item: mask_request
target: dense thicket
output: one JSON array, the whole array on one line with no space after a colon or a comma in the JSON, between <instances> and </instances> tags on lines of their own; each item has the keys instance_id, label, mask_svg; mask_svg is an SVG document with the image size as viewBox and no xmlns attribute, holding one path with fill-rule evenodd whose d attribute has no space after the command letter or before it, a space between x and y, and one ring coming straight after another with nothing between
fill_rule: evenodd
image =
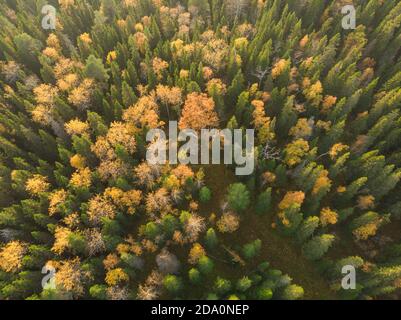
<instances>
[{"instance_id":1,"label":"dense thicket","mask_svg":"<svg viewBox=\"0 0 401 320\"><path fill-rule=\"evenodd\" d=\"M268 238L274 235L294 247L299 259L316 266L316 277L323 277L334 298L358 298L399 297L401 284L401 193L400 189L401 167L401 3L395 0L380 1L250 0L85 0L3 0L0 5L0 299L55 299L59 298L128 299L185 298L232 299L296 299L312 296L285 267L287 275L265 260L272 247ZM256 128L256 167L252 176L236 177L220 197L210 181L226 178L213 173L213 167L181 165L152 166L145 161L147 130L154 128L165 128L169 120L177 120L180 128ZM357 289L341 290L341 268L352 264L357 270ZM43 30L41 8L48 2L57 8L56 30ZM343 30L341 8L353 2L357 10L356 30ZM42 286L42 267L55 267L56 289ZM245 229L248 238L234 236Z\"/></svg>"}]
</instances>

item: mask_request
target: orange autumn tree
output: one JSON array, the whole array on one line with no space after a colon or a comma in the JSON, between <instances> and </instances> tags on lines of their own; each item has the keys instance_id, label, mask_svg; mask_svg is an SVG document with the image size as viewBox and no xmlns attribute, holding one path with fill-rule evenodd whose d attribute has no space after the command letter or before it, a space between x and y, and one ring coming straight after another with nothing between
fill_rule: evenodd
<instances>
[{"instance_id":1,"label":"orange autumn tree","mask_svg":"<svg viewBox=\"0 0 401 320\"><path fill-rule=\"evenodd\" d=\"M275 79L279 77L285 70L289 69L291 63L290 60L280 59L280 60L276 62L272 69L271 75L272 73L272 78Z\"/></svg>"},{"instance_id":2,"label":"orange autumn tree","mask_svg":"<svg viewBox=\"0 0 401 320\"><path fill-rule=\"evenodd\" d=\"M55 213L59 212L59 206L60 206L66 201L68 194L64 189L54 191L52 194L49 195L49 207L48 211L50 216L55 214Z\"/></svg>"},{"instance_id":3,"label":"orange autumn tree","mask_svg":"<svg viewBox=\"0 0 401 320\"><path fill-rule=\"evenodd\" d=\"M89 221L95 225L100 224L102 218L105 217L112 219L115 217L116 213L115 206L110 203L104 196L97 195L89 200L88 213Z\"/></svg>"},{"instance_id":4,"label":"orange autumn tree","mask_svg":"<svg viewBox=\"0 0 401 320\"><path fill-rule=\"evenodd\" d=\"M284 210L290 207L291 205L296 204L297 206L301 206L305 198L305 193L301 191L290 191L286 193L284 197L281 201L278 206L280 210Z\"/></svg>"},{"instance_id":5,"label":"orange autumn tree","mask_svg":"<svg viewBox=\"0 0 401 320\"><path fill-rule=\"evenodd\" d=\"M165 123L159 119L159 107L155 100L155 97L152 95L145 95L140 97L136 103L125 110L124 111L122 117L124 121L128 124L134 125L139 128L147 128L152 129L160 127Z\"/></svg>"},{"instance_id":6,"label":"orange autumn tree","mask_svg":"<svg viewBox=\"0 0 401 320\"><path fill-rule=\"evenodd\" d=\"M69 238L72 233L72 232L69 228L65 227L57 226L59 227L56 227L54 235L55 239L53 246L51 250L57 254L61 254L70 247Z\"/></svg>"},{"instance_id":7,"label":"orange autumn tree","mask_svg":"<svg viewBox=\"0 0 401 320\"><path fill-rule=\"evenodd\" d=\"M330 224L336 224L338 220L338 214L333 210L328 207L326 207L322 209L320 213L320 221L323 226L326 226Z\"/></svg>"},{"instance_id":8,"label":"orange autumn tree","mask_svg":"<svg viewBox=\"0 0 401 320\"><path fill-rule=\"evenodd\" d=\"M64 126L67 133L67 134L72 135L78 135L87 134L89 130L89 126L87 122L80 121L78 118L71 120L67 123Z\"/></svg>"},{"instance_id":9,"label":"orange autumn tree","mask_svg":"<svg viewBox=\"0 0 401 320\"><path fill-rule=\"evenodd\" d=\"M28 179L26 183L26 189L29 193L33 195L45 192L49 189L50 185L51 184L47 182L47 177L37 174L35 174L32 178Z\"/></svg>"},{"instance_id":10,"label":"orange autumn tree","mask_svg":"<svg viewBox=\"0 0 401 320\"><path fill-rule=\"evenodd\" d=\"M194 243L191 249L190 250L188 257L188 262L191 264L197 264L200 258L206 255L206 252L204 248L198 243Z\"/></svg>"},{"instance_id":11,"label":"orange autumn tree","mask_svg":"<svg viewBox=\"0 0 401 320\"><path fill-rule=\"evenodd\" d=\"M57 271L55 277L57 289L70 295L73 297L78 297L84 295L84 284L85 280L90 279L91 275L90 275L89 271L83 271L80 260L77 256L75 258L63 261L56 263L57 267Z\"/></svg>"},{"instance_id":12,"label":"orange autumn tree","mask_svg":"<svg viewBox=\"0 0 401 320\"><path fill-rule=\"evenodd\" d=\"M309 145L307 141L303 139L298 139L288 144L287 145L285 149L285 156L284 161L288 166L292 167L298 164L302 161L302 159L309 150Z\"/></svg>"},{"instance_id":13,"label":"orange autumn tree","mask_svg":"<svg viewBox=\"0 0 401 320\"><path fill-rule=\"evenodd\" d=\"M300 212L300 208L305 198L304 192L300 191L288 191L277 207L281 210L277 215L278 221L282 227L289 231L296 227L302 219L302 213Z\"/></svg>"},{"instance_id":14,"label":"orange autumn tree","mask_svg":"<svg viewBox=\"0 0 401 320\"><path fill-rule=\"evenodd\" d=\"M359 196L357 202L357 207L362 210L370 209L374 208L375 204L374 202L375 198L371 195L366 195L364 196Z\"/></svg>"},{"instance_id":15,"label":"orange autumn tree","mask_svg":"<svg viewBox=\"0 0 401 320\"><path fill-rule=\"evenodd\" d=\"M106 276L105 281L108 285L112 286L116 285L120 283L127 282L129 281L129 276L125 273L123 269L119 268L115 268L117 269L113 269L107 272Z\"/></svg>"},{"instance_id":16,"label":"orange autumn tree","mask_svg":"<svg viewBox=\"0 0 401 320\"><path fill-rule=\"evenodd\" d=\"M313 185L312 195L318 195L316 194L327 192L331 187L331 181L328 176L329 174L330 173L326 170L322 170L319 175L315 182L314 187Z\"/></svg>"},{"instance_id":17,"label":"orange autumn tree","mask_svg":"<svg viewBox=\"0 0 401 320\"><path fill-rule=\"evenodd\" d=\"M182 98L182 92L181 88L177 87L170 87L159 84L156 88L156 95L159 100L164 104L168 104L173 106L181 104Z\"/></svg>"},{"instance_id":18,"label":"orange autumn tree","mask_svg":"<svg viewBox=\"0 0 401 320\"><path fill-rule=\"evenodd\" d=\"M215 104L212 98L208 97L206 94L193 92L187 96L179 123L179 127L181 130L186 128L191 129L198 131L204 128L215 127L219 126L219 119L217 114L215 110Z\"/></svg>"},{"instance_id":19,"label":"orange autumn tree","mask_svg":"<svg viewBox=\"0 0 401 320\"><path fill-rule=\"evenodd\" d=\"M267 117L265 111L264 102L261 100L253 100L251 103L254 108L254 110L252 114L253 118L253 122L258 132L258 140L260 144L266 144L270 140L274 139L275 135L271 127L271 121L270 117Z\"/></svg>"},{"instance_id":20,"label":"orange autumn tree","mask_svg":"<svg viewBox=\"0 0 401 320\"><path fill-rule=\"evenodd\" d=\"M87 167L85 168L79 169L75 172L72 175L70 181L71 186L78 188L89 188L91 185L91 170Z\"/></svg>"},{"instance_id":21,"label":"orange autumn tree","mask_svg":"<svg viewBox=\"0 0 401 320\"><path fill-rule=\"evenodd\" d=\"M218 229L221 233L231 233L235 231L239 228L240 222L239 216L234 213L230 212L225 212L217 222L216 224Z\"/></svg>"},{"instance_id":22,"label":"orange autumn tree","mask_svg":"<svg viewBox=\"0 0 401 320\"><path fill-rule=\"evenodd\" d=\"M73 89L70 93L68 97L68 101L79 109L82 110L88 107L90 103L91 99L92 92L94 89L94 80L89 78L85 78L81 83L81 84Z\"/></svg>"},{"instance_id":23,"label":"orange autumn tree","mask_svg":"<svg viewBox=\"0 0 401 320\"><path fill-rule=\"evenodd\" d=\"M115 206L121 209L126 209L128 214L134 214L136 209L140 203L142 196L142 192L138 190L130 190L125 192L121 189L114 187L105 189L104 196L112 201Z\"/></svg>"},{"instance_id":24,"label":"orange autumn tree","mask_svg":"<svg viewBox=\"0 0 401 320\"><path fill-rule=\"evenodd\" d=\"M304 118L299 118L296 124L296 125L291 128L289 132L289 135L293 136L297 139L302 138L309 138L312 134L313 127L312 129L311 123L309 123L308 119Z\"/></svg>"},{"instance_id":25,"label":"orange autumn tree","mask_svg":"<svg viewBox=\"0 0 401 320\"><path fill-rule=\"evenodd\" d=\"M0 269L6 272L15 272L19 270L22 266L22 261L24 257L27 249L26 245L19 241L11 241L1 249L0 254Z\"/></svg>"}]
</instances>

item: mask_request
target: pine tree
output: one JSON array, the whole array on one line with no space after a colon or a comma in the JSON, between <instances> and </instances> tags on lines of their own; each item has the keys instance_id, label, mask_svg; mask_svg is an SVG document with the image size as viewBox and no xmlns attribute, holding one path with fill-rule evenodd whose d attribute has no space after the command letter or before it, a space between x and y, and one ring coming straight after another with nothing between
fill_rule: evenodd
<instances>
[{"instance_id":1,"label":"pine tree","mask_svg":"<svg viewBox=\"0 0 401 320\"><path fill-rule=\"evenodd\" d=\"M84 72L85 76L89 78L92 78L98 80L102 82L108 80L109 76L107 71L105 68L101 59L97 58L93 55L91 55L87 58Z\"/></svg>"},{"instance_id":2,"label":"pine tree","mask_svg":"<svg viewBox=\"0 0 401 320\"><path fill-rule=\"evenodd\" d=\"M227 198L229 206L234 210L238 212L242 212L247 209L250 204L250 196L249 192L244 184L240 183L236 183L229 186Z\"/></svg>"},{"instance_id":3,"label":"pine tree","mask_svg":"<svg viewBox=\"0 0 401 320\"><path fill-rule=\"evenodd\" d=\"M259 194L256 204L255 209L256 213L261 215L269 212L271 208L271 196L272 188L270 187L265 191Z\"/></svg>"},{"instance_id":4,"label":"pine tree","mask_svg":"<svg viewBox=\"0 0 401 320\"><path fill-rule=\"evenodd\" d=\"M334 236L330 234L324 234L320 236L315 236L310 240L303 245L302 249L303 253L307 259L312 260L316 260L321 258L328 250L332 244L334 240Z\"/></svg>"}]
</instances>

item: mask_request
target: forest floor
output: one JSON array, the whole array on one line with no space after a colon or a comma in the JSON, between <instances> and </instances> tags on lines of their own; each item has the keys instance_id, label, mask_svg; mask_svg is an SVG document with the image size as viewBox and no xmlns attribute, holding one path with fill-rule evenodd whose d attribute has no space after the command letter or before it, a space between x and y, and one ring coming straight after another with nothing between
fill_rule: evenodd
<instances>
[{"instance_id":1,"label":"forest floor","mask_svg":"<svg viewBox=\"0 0 401 320\"><path fill-rule=\"evenodd\" d=\"M268 261L272 267L281 270L283 274L287 274L293 279L293 283L297 284L303 287L305 291L304 299L338 299L335 292L331 290L328 283L319 273L314 263L304 258L299 247L289 238L282 236L271 227L272 219L272 215L260 216L249 210L242 214L242 220L239 228L235 233L223 235L227 241L224 243L232 243L232 249L237 250L236 244L244 244L257 239L262 240L262 251L260 256L245 265L245 271L236 264L230 263L219 263L216 267L216 273L225 275L226 277L239 278L256 269L257 265L264 261ZM212 190L212 198L207 205L200 205L201 213L209 214L213 212L217 214L221 211L221 206L227 193L227 189L228 185L237 181L235 176L230 168L224 165L210 165L204 167L206 175L205 179L206 185ZM227 257L227 253L223 252L220 257Z\"/></svg>"}]
</instances>

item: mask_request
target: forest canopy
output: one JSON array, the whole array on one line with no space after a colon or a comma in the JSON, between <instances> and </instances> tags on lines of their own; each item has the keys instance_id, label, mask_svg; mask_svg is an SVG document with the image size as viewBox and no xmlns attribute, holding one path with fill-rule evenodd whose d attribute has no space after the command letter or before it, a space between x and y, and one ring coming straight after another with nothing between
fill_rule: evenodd
<instances>
[{"instance_id":1,"label":"forest canopy","mask_svg":"<svg viewBox=\"0 0 401 320\"><path fill-rule=\"evenodd\" d=\"M328 1L300 0L3 0L0 4L0 240L0 300L95 299L106 300L213 299L401 299L401 2L394 0L332 0ZM251 175L236 176L235 165L149 164L145 153L152 143L145 138L150 129L168 130L169 121L177 121L179 129L192 129L196 132L204 128L255 130L255 167ZM351 266L357 274L355 287L349 289L342 287L343 266ZM356 28L344 28L342 7L349 5L355 8ZM55 21L51 27L52 11L41 11L46 4L54 7ZM42 281L48 271L53 281Z\"/></svg>"}]
</instances>

